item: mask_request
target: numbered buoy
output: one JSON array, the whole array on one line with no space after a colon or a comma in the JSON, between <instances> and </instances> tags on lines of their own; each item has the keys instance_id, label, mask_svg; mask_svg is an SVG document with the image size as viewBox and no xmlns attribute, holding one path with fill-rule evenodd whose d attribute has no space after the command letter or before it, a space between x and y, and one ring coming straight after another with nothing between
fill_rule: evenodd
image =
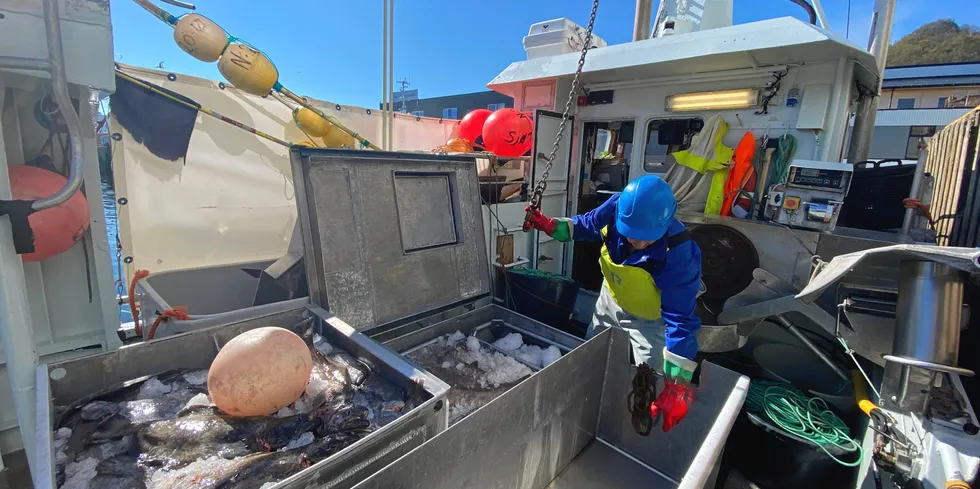
<instances>
[{"instance_id":1,"label":"numbered buoy","mask_svg":"<svg viewBox=\"0 0 980 489\"><path fill-rule=\"evenodd\" d=\"M296 124L306 133L312 137L322 137L326 135L331 126L329 122L312 110L305 108L301 108L293 111L293 117Z\"/></svg>"},{"instance_id":2,"label":"numbered buoy","mask_svg":"<svg viewBox=\"0 0 980 489\"><path fill-rule=\"evenodd\" d=\"M534 127L532 119L527 115L513 108L504 108L496 111L486 119L483 129L483 138L486 148L497 156L512 157L522 156L533 147L533 131Z\"/></svg>"},{"instance_id":3,"label":"numbered buoy","mask_svg":"<svg viewBox=\"0 0 980 489\"><path fill-rule=\"evenodd\" d=\"M89 207L85 195L79 190L67 201L58 206L30 214L28 220L34 234L35 252L21 255L23 262L38 262L60 254L71 248L82 238L89 225ZM67 179L60 174L30 166L21 165L8 167L12 197L16 200L35 200L48 197L54 194L67 184Z\"/></svg>"},{"instance_id":4,"label":"numbered buoy","mask_svg":"<svg viewBox=\"0 0 980 489\"><path fill-rule=\"evenodd\" d=\"M268 94L278 80L278 71L270 59L263 53L242 43L232 42L227 47L218 62L218 71L237 88L253 95L262 96Z\"/></svg>"},{"instance_id":5,"label":"numbered buoy","mask_svg":"<svg viewBox=\"0 0 980 489\"><path fill-rule=\"evenodd\" d=\"M332 124L330 124L326 133L322 138L325 148L350 148L352 149L357 147L357 140L339 128Z\"/></svg>"},{"instance_id":6,"label":"numbered buoy","mask_svg":"<svg viewBox=\"0 0 980 489\"><path fill-rule=\"evenodd\" d=\"M467 153L473 151L473 146L471 142L465 139L461 138L455 138L448 141L444 147L445 151L450 152L458 152Z\"/></svg>"},{"instance_id":7,"label":"numbered buoy","mask_svg":"<svg viewBox=\"0 0 980 489\"><path fill-rule=\"evenodd\" d=\"M174 27L174 39L180 48L197 59L206 62L213 62L219 59L229 43L228 35L221 27L206 17L195 13L181 16Z\"/></svg>"}]
</instances>

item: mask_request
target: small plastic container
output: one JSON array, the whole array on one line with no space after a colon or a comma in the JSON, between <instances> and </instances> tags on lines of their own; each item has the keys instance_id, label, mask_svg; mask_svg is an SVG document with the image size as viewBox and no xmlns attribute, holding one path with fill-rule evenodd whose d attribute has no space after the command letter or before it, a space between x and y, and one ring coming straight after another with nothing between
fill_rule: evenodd
<instances>
[{"instance_id":1,"label":"small plastic container","mask_svg":"<svg viewBox=\"0 0 980 489\"><path fill-rule=\"evenodd\" d=\"M528 60L577 52L581 51L584 46L586 29L566 18L560 18L533 24L529 30L528 35L522 40ZM592 48L606 47L607 42L593 34L592 39Z\"/></svg>"}]
</instances>

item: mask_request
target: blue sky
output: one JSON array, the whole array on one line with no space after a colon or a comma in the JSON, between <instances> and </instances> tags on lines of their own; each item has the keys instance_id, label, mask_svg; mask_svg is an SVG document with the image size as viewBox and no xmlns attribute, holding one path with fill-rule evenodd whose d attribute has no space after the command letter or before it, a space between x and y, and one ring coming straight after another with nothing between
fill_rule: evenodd
<instances>
[{"instance_id":1,"label":"blue sky","mask_svg":"<svg viewBox=\"0 0 980 489\"><path fill-rule=\"evenodd\" d=\"M280 70L280 83L298 93L343 104L373 107L380 103L382 88L382 1L343 2L336 0L280 0L262 3L238 0L196 0L197 12L214 20L232 35L244 39L267 53ZM521 41L532 23L564 16L586 26L591 5L591 0L501 0L477 2L470 0L398 0L395 5L395 72L398 79L408 78L423 98L483 90L487 82L512 62L526 58ZM116 59L123 63L154 68L163 61L165 70L221 80L215 64L202 63L180 50L173 41L171 29L128 0L115 0L111 3ZM897 39L926 22L949 16L959 23L980 24L980 0L898 0L892 39ZM630 41L635 3L631 0L601 0L594 31L611 45ZM734 23L743 23L783 16L805 17L802 9L787 0L735 0ZM851 0L850 38L862 46L866 45L873 0ZM822 0L833 30L845 33L848 0ZM178 16L182 9L160 4Z\"/></svg>"}]
</instances>

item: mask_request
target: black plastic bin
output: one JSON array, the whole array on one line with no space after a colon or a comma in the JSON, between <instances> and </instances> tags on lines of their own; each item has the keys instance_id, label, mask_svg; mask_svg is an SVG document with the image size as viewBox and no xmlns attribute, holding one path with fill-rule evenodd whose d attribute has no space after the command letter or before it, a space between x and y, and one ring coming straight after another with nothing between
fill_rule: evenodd
<instances>
[{"instance_id":1,"label":"black plastic bin","mask_svg":"<svg viewBox=\"0 0 980 489\"><path fill-rule=\"evenodd\" d=\"M848 194L845 198L838 221L839 226L870 230L885 230L901 228L905 213L903 200L909 196L915 169L914 164L905 164L900 160L863 161L855 165L851 184Z\"/></svg>"},{"instance_id":2,"label":"black plastic bin","mask_svg":"<svg viewBox=\"0 0 980 489\"><path fill-rule=\"evenodd\" d=\"M570 320L580 286L567 277L531 269L511 269L506 272L506 304L517 312L548 325L578 336L584 335L584 331L578 332L579 326Z\"/></svg>"}]
</instances>

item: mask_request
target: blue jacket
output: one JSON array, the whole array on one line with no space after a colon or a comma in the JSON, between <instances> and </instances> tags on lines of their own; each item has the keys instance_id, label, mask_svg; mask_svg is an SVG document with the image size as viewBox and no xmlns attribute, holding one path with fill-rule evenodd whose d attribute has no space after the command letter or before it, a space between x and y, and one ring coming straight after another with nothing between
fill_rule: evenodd
<instances>
[{"instance_id":1,"label":"blue jacket","mask_svg":"<svg viewBox=\"0 0 980 489\"><path fill-rule=\"evenodd\" d=\"M701 276L701 253L697 244L691 239L667 251L667 239L661 239L642 250L634 250L625 238L617 232L614 223L619 195L615 195L597 208L589 212L571 218L574 226L573 239L584 241L602 241L601 228L608 226L608 245L610 258L617 264L639 267L650 273L661 292L661 315L666 324L665 344L668 351L693 360L698 350L696 332L701 326L701 322L695 311ZM671 236L684 230L685 226L678 220L673 219L666 235Z\"/></svg>"}]
</instances>

